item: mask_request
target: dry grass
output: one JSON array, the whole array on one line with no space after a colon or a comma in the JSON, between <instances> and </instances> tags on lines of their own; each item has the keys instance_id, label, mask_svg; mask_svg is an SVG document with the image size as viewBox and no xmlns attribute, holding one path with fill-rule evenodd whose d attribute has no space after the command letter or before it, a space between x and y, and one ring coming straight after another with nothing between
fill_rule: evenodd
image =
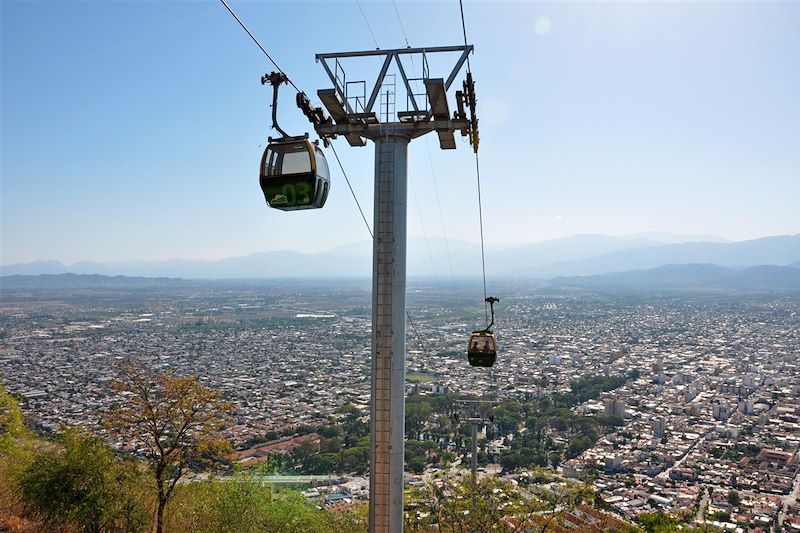
<instances>
[{"instance_id":1,"label":"dry grass","mask_svg":"<svg viewBox=\"0 0 800 533\"><path fill-rule=\"evenodd\" d=\"M47 530L47 527L40 521L33 521L16 515L9 511L0 509L0 532L17 533L40 533Z\"/></svg>"}]
</instances>

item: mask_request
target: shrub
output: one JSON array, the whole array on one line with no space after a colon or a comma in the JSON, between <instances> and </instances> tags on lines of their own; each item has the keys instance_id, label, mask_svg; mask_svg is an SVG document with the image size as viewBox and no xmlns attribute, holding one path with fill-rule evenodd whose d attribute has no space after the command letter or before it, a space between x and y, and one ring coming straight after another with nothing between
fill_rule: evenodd
<instances>
[{"instance_id":1,"label":"shrub","mask_svg":"<svg viewBox=\"0 0 800 533\"><path fill-rule=\"evenodd\" d=\"M106 444L99 439L75 429L68 429L61 433L59 444L39 452L21 473L18 480L19 493L26 508L42 516L47 523L54 526L74 526L92 533L120 531L142 531L147 529L147 520L141 500L137 496L137 485L140 481L137 465L119 462Z\"/></svg>"}]
</instances>

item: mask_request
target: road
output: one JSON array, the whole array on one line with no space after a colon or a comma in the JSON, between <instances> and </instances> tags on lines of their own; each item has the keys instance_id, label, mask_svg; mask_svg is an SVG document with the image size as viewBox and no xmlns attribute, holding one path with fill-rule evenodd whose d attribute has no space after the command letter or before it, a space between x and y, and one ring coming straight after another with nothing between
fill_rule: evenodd
<instances>
[{"instance_id":1,"label":"road","mask_svg":"<svg viewBox=\"0 0 800 533\"><path fill-rule=\"evenodd\" d=\"M326 475L258 475L251 477L252 480L265 485L309 485L313 486L338 484L349 477L345 475L338 475L328 474ZM207 475L202 474L194 476L186 481L200 481L207 479ZM218 479L225 481L230 481L234 478L230 476L220 476Z\"/></svg>"},{"instance_id":2,"label":"road","mask_svg":"<svg viewBox=\"0 0 800 533\"><path fill-rule=\"evenodd\" d=\"M672 470L678 467L683 463L693 450L699 446L702 442L706 440L706 435L702 435L694 444L687 449L687 450L675 464L668 468L663 471L656 476L659 479L668 479L670 474Z\"/></svg>"},{"instance_id":3,"label":"road","mask_svg":"<svg viewBox=\"0 0 800 533\"><path fill-rule=\"evenodd\" d=\"M707 487L702 488L703 494L699 504L697 513L694 521L701 523L705 521L705 510L709 500L710 495Z\"/></svg>"},{"instance_id":4,"label":"road","mask_svg":"<svg viewBox=\"0 0 800 533\"><path fill-rule=\"evenodd\" d=\"M791 505L797 502L798 498L800 495L800 467L795 474L793 489L788 495L783 498L783 504L778 516L777 525L778 523L779 528L782 527L784 521L787 508Z\"/></svg>"}]
</instances>

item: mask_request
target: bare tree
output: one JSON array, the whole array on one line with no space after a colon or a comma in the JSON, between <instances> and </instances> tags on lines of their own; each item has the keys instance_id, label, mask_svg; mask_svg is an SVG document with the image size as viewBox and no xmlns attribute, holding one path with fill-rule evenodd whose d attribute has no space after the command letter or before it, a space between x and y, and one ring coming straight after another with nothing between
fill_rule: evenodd
<instances>
[{"instance_id":1,"label":"bare tree","mask_svg":"<svg viewBox=\"0 0 800 533\"><path fill-rule=\"evenodd\" d=\"M118 393L118 402L105 416L106 427L143 452L150 462L157 489L156 532L162 533L164 509L173 495L177 483L189 468L205 468L231 452L230 443L219 435L219 431L233 405L222 400L220 392L212 390L200 384L195 376L177 376L171 370L156 372L147 369L137 362L126 362L119 365L119 377L112 382L112 388Z\"/></svg>"}]
</instances>

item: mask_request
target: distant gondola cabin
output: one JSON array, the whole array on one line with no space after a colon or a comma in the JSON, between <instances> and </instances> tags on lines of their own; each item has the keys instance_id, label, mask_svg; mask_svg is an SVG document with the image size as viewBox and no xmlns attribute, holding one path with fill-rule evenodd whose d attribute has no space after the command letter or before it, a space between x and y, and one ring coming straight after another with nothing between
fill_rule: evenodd
<instances>
[{"instance_id":1,"label":"distant gondola cabin","mask_svg":"<svg viewBox=\"0 0 800 533\"><path fill-rule=\"evenodd\" d=\"M472 333L468 342L468 361L471 366L484 367L491 367L495 363L497 350L496 349L496 339L494 334L489 331L477 331Z\"/></svg>"},{"instance_id":2,"label":"distant gondola cabin","mask_svg":"<svg viewBox=\"0 0 800 533\"><path fill-rule=\"evenodd\" d=\"M260 172L260 185L269 206L274 208L288 211L295 210L321 208L325 204L330 186L330 175L328 165L322 152L318 146L306 139L298 140L283 140L270 143L262 156Z\"/></svg>"}]
</instances>

